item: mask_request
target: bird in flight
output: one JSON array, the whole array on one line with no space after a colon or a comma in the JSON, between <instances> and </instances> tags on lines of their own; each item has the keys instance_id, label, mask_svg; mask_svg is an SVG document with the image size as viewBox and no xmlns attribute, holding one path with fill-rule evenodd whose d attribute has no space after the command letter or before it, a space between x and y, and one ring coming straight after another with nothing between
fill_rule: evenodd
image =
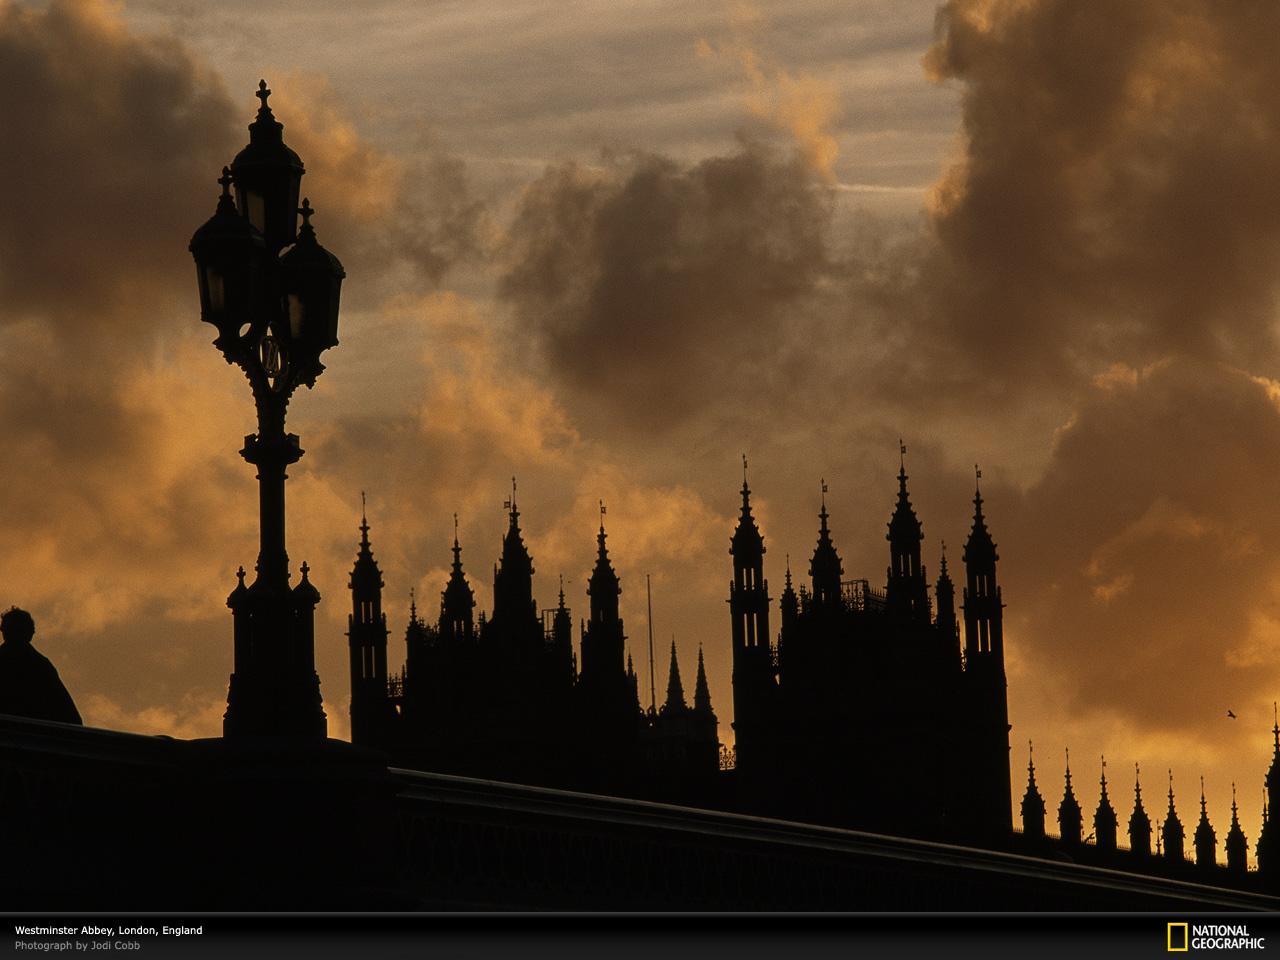
<instances>
[{"instance_id":1,"label":"bird in flight","mask_svg":"<svg viewBox=\"0 0 1280 960\"><path fill-rule=\"evenodd\" d=\"M1232 710L1228 709L1227 714L1228 718L1236 719L1236 716Z\"/></svg>"}]
</instances>

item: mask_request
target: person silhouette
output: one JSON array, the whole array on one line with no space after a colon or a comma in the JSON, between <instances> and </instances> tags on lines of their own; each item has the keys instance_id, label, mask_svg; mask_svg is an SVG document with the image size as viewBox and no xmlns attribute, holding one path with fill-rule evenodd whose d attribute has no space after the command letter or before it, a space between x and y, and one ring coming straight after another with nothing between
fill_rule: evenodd
<instances>
[{"instance_id":1,"label":"person silhouette","mask_svg":"<svg viewBox=\"0 0 1280 960\"><path fill-rule=\"evenodd\" d=\"M26 611L13 606L0 617L0 635L4 636L0 649L0 713L82 725L81 716L52 663L31 645L35 630L33 617Z\"/></svg>"}]
</instances>

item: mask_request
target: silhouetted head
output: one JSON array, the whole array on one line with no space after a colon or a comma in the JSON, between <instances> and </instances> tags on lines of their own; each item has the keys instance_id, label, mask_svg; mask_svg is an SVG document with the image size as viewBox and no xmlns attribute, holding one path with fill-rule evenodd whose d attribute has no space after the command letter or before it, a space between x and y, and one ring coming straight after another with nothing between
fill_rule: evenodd
<instances>
[{"instance_id":1,"label":"silhouetted head","mask_svg":"<svg viewBox=\"0 0 1280 960\"><path fill-rule=\"evenodd\" d=\"M10 609L0 616L0 632L3 636L6 643L27 644L31 642L35 630L33 618L28 612L15 606Z\"/></svg>"}]
</instances>

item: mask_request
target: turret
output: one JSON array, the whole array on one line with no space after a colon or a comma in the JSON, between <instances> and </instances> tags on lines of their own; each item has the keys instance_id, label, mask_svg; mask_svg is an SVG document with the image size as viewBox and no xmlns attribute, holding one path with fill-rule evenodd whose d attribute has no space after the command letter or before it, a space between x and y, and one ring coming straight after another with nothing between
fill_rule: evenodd
<instances>
[{"instance_id":1,"label":"turret","mask_svg":"<svg viewBox=\"0 0 1280 960\"><path fill-rule=\"evenodd\" d=\"M996 838L1011 830L1007 687L1004 666L1002 627L1003 602L996 576L997 551L983 515L983 500L980 487L975 487L973 526L964 549L967 585L964 591L965 647L964 678L970 700L972 764L976 813L983 830ZM976 477L979 481L982 473L975 468Z\"/></svg>"},{"instance_id":2,"label":"turret","mask_svg":"<svg viewBox=\"0 0 1280 960\"><path fill-rule=\"evenodd\" d=\"M989 659L1003 674L1002 600L1001 591L996 578L997 551L983 515L983 498L978 487L973 501L975 509L972 528L965 546L963 558L966 568L966 586L964 593L966 660L968 664L975 664L980 659Z\"/></svg>"},{"instance_id":3,"label":"turret","mask_svg":"<svg viewBox=\"0 0 1280 960\"><path fill-rule=\"evenodd\" d=\"M894 511L889 522L886 537L890 546L890 563L887 574L886 601L890 612L903 619L927 622L930 614L925 571L921 561L922 526L910 502L907 487L908 476L905 472L905 459L902 460L898 477L899 489ZM900 448L904 458L906 447L900 443Z\"/></svg>"},{"instance_id":4,"label":"turret","mask_svg":"<svg viewBox=\"0 0 1280 960\"><path fill-rule=\"evenodd\" d=\"M776 685L769 629L769 605L768 586L763 573L764 542L752 512L747 475L747 462L744 455L741 512L731 540L733 571L730 593L735 738L740 775L750 777L764 768L755 766L768 738L773 696Z\"/></svg>"},{"instance_id":5,"label":"turret","mask_svg":"<svg viewBox=\"0 0 1280 960\"><path fill-rule=\"evenodd\" d=\"M458 533L458 519L454 514L454 536L452 550L453 559L449 579L441 596L441 606L439 622L439 634L443 642L455 644L471 644L475 639L473 617L475 604L474 593L467 580L463 571Z\"/></svg>"},{"instance_id":6,"label":"turret","mask_svg":"<svg viewBox=\"0 0 1280 960\"><path fill-rule=\"evenodd\" d=\"M607 536L604 524L605 508L602 501L600 507L600 523L597 536L597 555L595 565L588 581L588 592L590 603L590 618L584 629L582 640L581 673L584 683L589 687L607 687L617 682L624 674L625 633L623 623L619 615L620 582L610 560L606 544Z\"/></svg>"},{"instance_id":7,"label":"turret","mask_svg":"<svg viewBox=\"0 0 1280 960\"><path fill-rule=\"evenodd\" d=\"M838 607L841 601L841 584L844 571L841 561L831 538L825 501L827 485L824 479L821 484L822 496L819 517L820 523L818 539L811 562L810 571L812 586L812 601L819 606Z\"/></svg>"},{"instance_id":8,"label":"turret","mask_svg":"<svg viewBox=\"0 0 1280 960\"><path fill-rule=\"evenodd\" d=\"M1247 858L1248 844L1239 822L1235 783L1232 782L1232 822L1225 843L1228 870L1232 873L1242 875L1247 871Z\"/></svg>"},{"instance_id":9,"label":"turret","mask_svg":"<svg viewBox=\"0 0 1280 960\"><path fill-rule=\"evenodd\" d=\"M1273 703L1273 759L1265 778L1264 791L1264 820L1256 847L1256 854L1259 872L1270 881L1275 881L1280 875L1280 851L1276 848L1280 842L1277 825L1269 815L1269 809L1280 809L1277 804L1280 799L1280 720L1275 720L1275 706Z\"/></svg>"},{"instance_id":10,"label":"turret","mask_svg":"<svg viewBox=\"0 0 1280 960\"><path fill-rule=\"evenodd\" d=\"M935 625L941 637L948 655L948 659L958 666L961 659L959 628L955 608L955 587L949 575L945 541L941 544L940 573L935 586L936 608Z\"/></svg>"},{"instance_id":11,"label":"turret","mask_svg":"<svg viewBox=\"0 0 1280 960\"><path fill-rule=\"evenodd\" d=\"M671 645L669 671L666 699L661 709L664 714L673 713L682 713L688 711L688 706L685 700L683 688L679 670L675 641L673 637Z\"/></svg>"},{"instance_id":12,"label":"turret","mask_svg":"<svg viewBox=\"0 0 1280 960\"><path fill-rule=\"evenodd\" d=\"M1166 859L1175 864L1180 864L1184 859L1184 846L1185 832L1175 808L1172 773L1169 769L1168 808L1162 830L1163 852Z\"/></svg>"},{"instance_id":13,"label":"turret","mask_svg":"<svg viewBox=\"0 0 1280 960\"><path fill-rule=\"evenodd\" d=\"M1021 806L1024 837L1033 840L1044 839L1045 829L1046 807L1035 780L1032 744L1029 740L1028 780Z\"/></svg>"},{"instance_id":14,"label":"turret","mask_svg":"<svg viewBox=\"0 0 1280 960\"><path fill-rule=\"evenodd\" d=\"M516 485L513 477L511 498L505 505L508 511L508 529L503 539L501 559L494 572L494 606L490 622L491 627L511 639L527 631L532 631L527 635L541 639L541 630L537 623L536 607L532 594L532 577L535 572L530 554L523 540L519 522L520 515L516 501Z\"/></svg>"},{"instance_id":15,"label":"turret","mask_svg":"<svg viewBox=\"0 0 1280 960\"><path fill-rule=\"evenodd\" d=\"M1073 791L1068 751L1066 762L1064 782L1064 795L1059 807L1058 816L1060 836L1064 844L1073 846L1081 844L1082 832L1082 811Z\"/></svg>"},{"instance_id":16,"label":"turret","mask_svg":"<svg viewBox=\"0 0 1280 960\"><path fill-rule=\"evenodd\" d=\"M1118 818L1108 796L1105 757L1102 757L1102 772L1100 778L1100 799L1094 815L1094 827L1095 843L1098 849L1104 851L1115 851L1117 846L1117 834Z\"/></svg>"},{"instance_id":17,"label":"turret","mask_svg":"<svg viewBox=\"0 0 1280 960\"><path fill-rule=\"evenodd\" d=\"M352 610L348 622L348 633L350 657L352 742L361 745L382 746L391 732L387 729L388 699L386 650L388 633L385 616L381 607L382 576L372 553L362 495L362 515L358 553L349 581L352 597Z\"/></svg>"},{"instance_id":18,"label":"turret","mask_svg":"<svg viewBox=\"0 0 1280 960\"><path fill-rule=\"evenodd\" d=\"M1196 866L1203 869L1212 869L1216 864L1216 835L1207 815L1207 808L1204 790L1204 780L1201 776L1200 809L1200 818L1194 836ZM1168 844L1166 840L1166 849Z\"/></svg>"},{"instance_id":19,"label":"turret","mask_svg":"<svg viewBox=\"0 0 1280 960\"><path fill-rule=\"evenodd\" d=\"M1135 796L1134 807L1129 822L1129 829L1130 849L1135 856L1148 858L1151 854L1151 837L1152 831L1151 822L1143 807L1141 795L1140 778L1140 769L1135 762Z\"/></svg>"}]
</instances>

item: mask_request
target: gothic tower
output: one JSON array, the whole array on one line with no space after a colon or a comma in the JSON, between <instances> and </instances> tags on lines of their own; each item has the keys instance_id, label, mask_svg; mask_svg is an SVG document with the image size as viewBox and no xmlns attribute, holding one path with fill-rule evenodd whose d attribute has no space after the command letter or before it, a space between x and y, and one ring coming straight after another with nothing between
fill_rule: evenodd
<instances>
[{"instance_id":1,"label":"gothic tower","mask_svg":"<svg viewBox=\"0 0 1280 960\"><path fill-rule=\"evenodd\" d=\"M1269 884L1275 884L1280 877L1280 828L1275 819L1267 814L1280 809L1277 803L1280 799L1280 720L1273 719L1273 735L1274 741L1272 762L1265 779L1264 806L1264 821L1255 850L1258 863L1258 869Z\"/></svg>"},{"instance_id":2,"label":"gothic tower","mask_svg":"<svg viewBox=\"0 0 1280 960\"><path fill-rule=\"evenodd\" d=\"M1216 835L1207 815L1207 808L1204 791L1204 780L1201 776L1200 819L1194 835L1195 857L1197 867L1208 870L1216 866Z\"/></svg>"},{"instance_id":3,"label":"gothic tower","mask_svg":"<svg viewBox=\"0 0 1280 960\"><path fill-rule=\"evenodd\" d=\"M948 570L945 541L942 545L940 564L940 573L935 585L936 609L935 624L944 645L947 661L957 670L961 662L959 627L955 610L955 589Z\"/></svg>"},{"instance_id":4,"label":"gothic tower","mask_svg":"<svg viewBox=\"0 0 1280 960\"><path fill-rule=\"evenodd\" d=\"M523 540L516 500L516 485L513 477L512 496L506 504L509 520L508 530L503 538L501 558L494 571L494 607L488 626L507 651L516 650L520 653L532 656L541 644L542 634L532 593L532 577L535 572L530 554Z\"/></svg>"},{"instance_id":5,"label":"gothic tower","mask_svg":"<svg viewBox=\"0 0 1280 960\"><path fill-rule=\"evenodd\" d=\"M824 479L821 484L822 496L819 516L820 524L818 541L811 562L810 570L813 602L821 608L833 609L839 606L841 599L841 583L844 571L840 558L831 539L828 523L829 516L825 504L826 483Z\"/></svg>"},{"instance_id":6,"label":"gothic tower","mask_svg":"<svg viewBox=\"0 0 1280 960\"><path fill-rule=\"evenodd\" d=\"M1247 870L1247 854L1248 844L1239 822L1235 782L1232 786L1232 820L1225 844L1228 870L1233 873L1244 874Z\"/></svg>"},{"instance_id":7,"label":"gothic tower","mask_svg":"<svg viewBox=\"0 0 1280 960\"><path fill-rule=\"evenodd\" d=\"M614 690L625 676L625 644L624 625L619 613L620 582L608 555L604 522L604 507L601 503L601 518L597 538L597 555L595 565L588 581L588 592L590 604L590 619L584 627L581 644L580 682L587 688Z\"/></svg>"},{"instance_id":8,"label":"gothic tower","mask_svg":"<svg viewBox=\"0 0 1280 960\"><path fill-rule=\"evenodd\" d=\"M1106 765L1104 756L1102 760L1102 772L1100 778L1100 799L1094 815L1094 824L1095 844L1099 850L1111 852L1116 850L1118 818L1109 798L1105 773Z\"/></svg>"},{"instance_id":9,"label":"gothic tower","mask_svg":"<svg viewBox=\"0 0 1280 960\"><path fill-rule=\"evenodd\" d=\"M752 512L744 457L741 513L731 540L733 571L729 600L732 625L732 677L734 700L734 723L738 767L744 776L753 777L763 761L764 741L768 737L775 685L770 639L768 586L763 571L764 541Z\"/></svg>"},{"instance_id":10,"label":"gothic tower","mask_svg":"<svg viewBox=\"0 0 1280 960\"><path fill-rule=\"evenodd\" d=\"M453 559L449 579L442 594L439 622L439 634L442 642L456 647L460 645L470 646L475 641L474 626L474 594L463 571L457 524L457 514L454 518L454 537L452 549Z\"/></svg>"},{"instance_id":11,"label":"gothic tower","mask_svg":"<svg viewBox=\"0 0 1280 960\"><path fill-rule=\"evenodd\" d=\"M890 613L902 619L927 623L930 615L925 571L921 561L922 526L909 500L904 459L898 476L899 488L896 506L888 526L886 537L890 546L890 563L887 576L886 598Z\"/></svg>"},{"instance_id":12,"label":"gothic tower","mask_svg":"<svg viewBox=\"0 0 1280 960\"><path fill-rule=\"evenodd\" d=\"M1066 761L1064 795L1059 807L1058 815L1060 836L1064 844L1075 846L1081 844L1082 834L1082 811L1073 791L1068 752Z\"/></svg>"},{"instance_id":13,"label":"gothic tower","mask_svg":"<svg viewBox=\"0 0 1280 960\"><path fill-rule=\"evenodd\" d=\"M357 556L349 581L352 597L352 612L349 616L348 633L350 656L352 743L381 747L387 744L391 735L388 698L386 649L388 633L385 614L381 609L382 576L371 551L367 519L362 508L361 537Z\"/></svg>"},{"instance_id":14,"label":"gothic tower","mask_svg":"<svg viewBox=\"0 0 1280 960\"><path fill-rule=\"evenodd\" d=\"M1184 852L1185 830L1175 810L1172 774L1171 769L1169 773L1168 806L1166 818L1162 827L1163 854L1171 863L1180 864L1184 858Z\"/></svg>"},{"instance_id":15,"label":"gothic tower","mask_svg":"<svg viewBox=\"0 0 1280 960\"><path fill-rule=\"evenodd\" d=\"M1141 796L1140 779L1140 770L1135 762L1135 800L1129 823L1129 835L1131 852L1136 856L1144 858L1151 856L1151 837L1152 831L1151 822L1143 807Z\"/></svg>"},{"instance_id":16,"label":"gothic tower","mask_svg":"<svg viewBox=\"0 0 1280 960\"><path fill-rule=\"evenodd\" d=\"M1021 803L1021 808L1024 836L1030 840L1044 840L1046 810L1044 801L1036 785L1032 747L1029 741L1028 781L1025 793Z\"/></svg>"},{"instance_id":17,"label":"gothic tower","mask_svg":"<svg viewBox=\"0 0 1280 960\"><path fill-rule=\"evenodd\" d=\"M965 675L972 725L970 729L973 783L973 829L996 837L1008 835L1011 828L1007 686L1004 667L1002 621L1003 602L996 576L997 551L982 512L983 498L978 487L975 492L973 524L962 555L966 570L963 608L965 624Z\"/></svg>"}]
</instances>

